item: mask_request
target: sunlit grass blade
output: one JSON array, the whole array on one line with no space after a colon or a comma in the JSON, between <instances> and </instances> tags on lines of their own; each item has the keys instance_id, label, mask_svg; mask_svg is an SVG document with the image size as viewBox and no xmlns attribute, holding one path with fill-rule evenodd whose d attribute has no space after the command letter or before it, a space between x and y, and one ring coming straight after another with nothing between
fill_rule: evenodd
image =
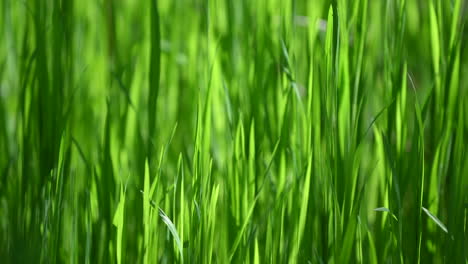
<instances>
[{"instance_id":1,"label":"sunlit grass blade","mask_svg":"<svg viewBox=\"0 0 468 264\"><path fill-rule=\"evenodd\" d=\"M180 238L178 234L175 226L171 220L169 218L160 207L159 209L159 214L163 221L166 225L171 233L174 239L179 250L179 252L181 257L181 261L183 264L183 246L181 242Z\"/></svg>"},{"instance_id":2,"label":"sunlit grass blade","mask_svg":"<svg viewBox=\"0 0 468 264\"><path fill-rule=\"evenodd\" d=\"M435 216L428 210L424 207L422 207L422 210L429 216L431 220L435 222L444 232L448 233L447 227Z\"/></svg>"}]
</instances>

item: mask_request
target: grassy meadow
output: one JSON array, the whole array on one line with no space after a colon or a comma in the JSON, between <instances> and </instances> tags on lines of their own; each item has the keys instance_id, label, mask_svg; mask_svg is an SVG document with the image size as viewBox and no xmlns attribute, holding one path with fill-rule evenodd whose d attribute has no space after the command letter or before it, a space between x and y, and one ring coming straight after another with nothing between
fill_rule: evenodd
<instances>
[{"instance_id":1,"label":"grassy meadow","mask_svg":"<svg viewBox=\"0 0 468 264\"><path fill-rule=\"evenodd\" d=\"M1 0L0 9L0 263L203 263L468 263L468 32L467 25L468 1L461 0L41 0Z\"/></svg>"}]
</instances>

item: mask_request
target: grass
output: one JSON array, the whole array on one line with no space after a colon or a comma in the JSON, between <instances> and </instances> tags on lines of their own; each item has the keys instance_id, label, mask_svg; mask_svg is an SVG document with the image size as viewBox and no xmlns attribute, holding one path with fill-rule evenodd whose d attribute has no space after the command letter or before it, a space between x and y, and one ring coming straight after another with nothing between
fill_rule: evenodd
<instances>
[{"instance_id":1,"label":"grass","mask_svg":"<svg viewBox=\"0 0 468 264\"><path fill-rule=\"evenodd\" d=\"M8 0L0 2L0 223L0 258L6 263L438 263L468 263L468 104L467 2L460 0L352 0L283 1L271 0L88 1L18 1Z\"/></svg>"}]
</instances>

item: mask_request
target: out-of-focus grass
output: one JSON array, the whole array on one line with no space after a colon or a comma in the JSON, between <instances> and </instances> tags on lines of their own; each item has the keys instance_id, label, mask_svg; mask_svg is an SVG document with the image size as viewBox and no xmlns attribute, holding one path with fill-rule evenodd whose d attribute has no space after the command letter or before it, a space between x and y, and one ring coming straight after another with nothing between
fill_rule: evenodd
<instances>
[{"instance_id":1,"label":"out-of-focus grass","mask_svg":"<svg viewBox=\"0 0 468 264\"><path fill-rule=\"evenodd\" d=\"M468 65L466 17L468 5L462 0L315 1L243 0L235 1L213 0L141 1L5 0L0 2L0 209L0 259L7 263L320 263L403 263L464 263L468 261L468 186L467 163L468 107L467 103Z\"/></svg>"}]
</instances>

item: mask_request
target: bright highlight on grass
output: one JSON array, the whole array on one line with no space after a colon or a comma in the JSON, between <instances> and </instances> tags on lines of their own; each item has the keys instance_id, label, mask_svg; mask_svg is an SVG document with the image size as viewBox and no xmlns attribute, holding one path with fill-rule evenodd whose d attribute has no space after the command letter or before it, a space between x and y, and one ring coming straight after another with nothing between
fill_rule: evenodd
<instances>
[{"instance_id":1,"label":"bright highlight on grass","mask_svg":"<svg viewBox=\"0 0 468 264\"><path fill-rule=\"evenodd\" d=\"M467 28L468 2L459 0L151 0L147 1L115 0L4 0L0 2L0 166L0 263L9 263L461 263L468 263L468 33Z\"/></svg>"}]
</instances>

